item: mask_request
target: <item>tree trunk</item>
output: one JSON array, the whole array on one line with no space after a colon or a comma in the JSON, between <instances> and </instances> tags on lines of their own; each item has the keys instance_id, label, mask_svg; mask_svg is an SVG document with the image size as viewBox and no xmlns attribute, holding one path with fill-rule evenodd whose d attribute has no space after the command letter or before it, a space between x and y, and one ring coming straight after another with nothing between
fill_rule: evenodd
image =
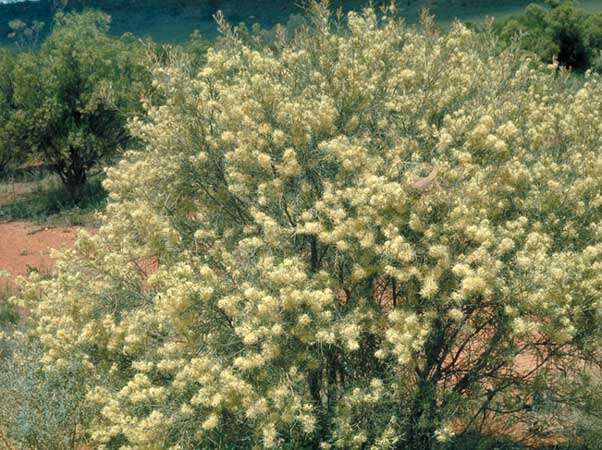
<instances>
[{"instance_id":1,"label":"tree trunk","mask_svg":"<svg viewBox=\"0 0 602 450\"><path fill-rule=\"evenodd\" d=\"M77 203L82 199L82 192L87 180L85 169L68 174L66 178L65 185L70 196L73 201Z\"/></svg>"},{"instance_id":2,"label":"tree trunk","mask_svg":"<svg viewBox=\"0 0 602 450\"><path fill-rule=\"evenodd\" d=\"M430 450L434 448L435 442L434 436L437 428L438 418L438 410L436 400L436 385L431 381L424 379L418 382L417 391L412 404L410 414L408 426L405 435L405 440L398 445L398 450L404 449L409 450Z\"/></svg>"},{"instance_id":3,"label":"tree trunk","mask_svg":"<svg viewBox=\"0 0 602 450\"><path fill-rule=\"evenodd\" d=\"M437 400L437 387L439 376L435 369L444 355L446 332L445 323L436 319L425 345L425 358L423 368L416 371L416 377L417 385L409 416L409 420L403 440L397 448L409 450L432 450L435 446L435 433L441 421L441 412Z\"/></svg>"},{"instance_id":4,"label":"tree trunk","mask_svg":"<svg viewBox=\"0 0 602 450\"><path fill-rule=\"evenodd\" d=\"M84 187L87 181L87 169L82 165L77 163L77 161L71 161L68 166L62 161L53 166L53 170L60 178L71 199L74 203L78 203L82 198L83 187Z\"/></svg>"}]
</instances>

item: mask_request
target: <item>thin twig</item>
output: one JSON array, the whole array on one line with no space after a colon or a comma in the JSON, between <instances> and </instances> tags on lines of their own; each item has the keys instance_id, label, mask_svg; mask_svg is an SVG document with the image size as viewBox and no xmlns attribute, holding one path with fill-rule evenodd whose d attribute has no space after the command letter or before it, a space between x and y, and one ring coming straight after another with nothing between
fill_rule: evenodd
<instances>
[{"instance_id":1,"label":"thin twig","mask_svg":"<svg viewBox=\"0 0 602 450\"><path fill-rule=\"evenodd\" d=\"M6 448L8 450L15 450L14 447L12 447L7 439L4 434L0 431L0 439Z\"/></svg>"}]
</instances>

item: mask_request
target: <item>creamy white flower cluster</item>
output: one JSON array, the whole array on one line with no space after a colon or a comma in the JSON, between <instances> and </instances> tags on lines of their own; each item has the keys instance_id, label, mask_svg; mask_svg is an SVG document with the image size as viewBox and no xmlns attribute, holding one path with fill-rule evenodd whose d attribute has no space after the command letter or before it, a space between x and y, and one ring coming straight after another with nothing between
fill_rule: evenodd
<instances>
[{"instance_id":1,"label":"creamy white flower cluster","mask_svg":"<svg viewBox=\"0 0 602 450\"><path fill-rule=\"evenodd\" d=\"M53 280L33 280L23 294L33 311L37 335L45 347L44 364L58 371L79 360L89 375L82 380L88 404L98 411L87 432L97 444L132 449L161 448L277 447L285 442L301 446L311 442L326 448L391 448L399 443L417 385L415 376L434 377L435 395L443 396L472 369L484 372L482 382L494 386L496 366L511 374L518 353L534 348L596 345L595 324L602 310L602 82L591 74L577 92L566 76L509 53L496 53L488 35L478 35L456 23L448 34L413 31L395 17L377 17L371 9L347 15L348 29L336 31L323 13L291 41L260 50L249 48L230 36L208 54L206 67L192 77L181 64L157 69L155 85L166 97L164 105L147 105L148 116L131 122L131 130L146 144L107 173L111 200L97 235L81 237L75 250L65 253ZM453 435L453 413L442 411L435 438L444 441ZM458 395L479 395L479 390L462 389Z\"/></svg>"}]
</instances>

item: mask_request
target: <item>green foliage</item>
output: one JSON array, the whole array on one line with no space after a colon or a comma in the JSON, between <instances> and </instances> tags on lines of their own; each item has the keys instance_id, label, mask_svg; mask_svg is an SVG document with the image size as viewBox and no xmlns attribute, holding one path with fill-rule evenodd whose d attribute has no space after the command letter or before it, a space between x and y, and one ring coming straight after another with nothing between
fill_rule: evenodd
<instances>
[{"instance_id":1,"label":"green foliage","mask_svg":"<svg viewBox=\"0 0 602 450\"><path fill-rule=\"evenodd\" d=\"M8 51L0 49L0 177L2 177L11 164L23 159L23 154L16 152L14 148L9 144L7 136L10 132L11 126L11 119L15 110L13 101L14 89L13 78L12 74L15 61L14 55Z\"/></svg>"},{"instance_id":2,"label":"green foliage","mask_svg":"<svg viewBox=\"0 0 602 450\"><path fill-rule=\"evenodd\" d=\"M4 326L8 326L13 325L17 323L19 319L19 315L15 308L8 300L10 296L10 292L8 287L1 284L4 280L3 279L3 274L0 270L0 332Z\"/></svg>"},{"instance_id":3,"label":"green foliage","mask_svg":"<svg viewBox=\"0 0 602 450\"><path fill-rule=\"evenodd\" d=\"M6 186L14 182L22 182L27 183L41 180L49 176L50 173L49 168L42 164L26 164L16 167L10 167L2 174L0 174L0 182Z\"/></svg>"},{"instance_id":4,"label":"green foliage","mask_svg":"<svg viewBox=\"0 0 602 450\"><path fill-rule=\"evenodd\" d=\"M75 449L83 443L85 436L80 433L81 428L80 424L85 416L80 406L83 399L75 377L60 377L53 373L44 371L40 362L41 352L39 345L27 341L22 338L0 341L0 426L0 435L17 448L43 450L52 450Z\"/></svg>"},{"instance_id":5,"label":"green foliage","mask_svg":"<svg viewBox=\"0 0 602 450\"><path fill-rule=\"evenodd\" d=\"M187 44L185 50L190 56L193 68L200 69L206 62L206 58L207 52L210 46L210 42L205 38L196 30L191 34L191 35Z\"/></svg>"},{"instance_id":6,"label":"green foliage","mask_svg":"<svg viewBox=\"0 0 602 450\"><path fill-rule=\"evenodd\" d=\"M591 67L599 68L599 53L602 48L602 14L590 14L578 8L573 0L548 1L549 8L536 4L531 4L525 10L524 14L517 16L513 16L496 25L497 31L507 43L517 38L520 45L523 49L536 53L543 61L550 63L556 58L559 64L579 70L585 70Z\"/></svg>"},{"instance_id":7,"label":"green foliage","mask_svg":"<svg viewBox=\"0 0 602 450\"><path fill-rule=\"evenodd\" d=\"M4 302L0 302L0 326L7 324L13 324L17 323L19 318L18 314L13 307L9 305Z\"/></svg>"},{"instance_id":8,"label":"green foliage","mask_svg":"<svg viewBox=\"0 0 602 450\"><path fill-rule=\"evenodd\" d=\"M41 32L45 26L44 22L33 20L29 27L25 22L15 19L9 22L9 27L11 30L8 37L13 40L18 48L22 49L26 47L32 47L37 45Z\"/></svg>"},{"instance_id":9,"label":"green foliage","mask_svg":"<svg viewBox=\"0 0 602 450\"><path fill-rule=\"evenodd\" d=\"M70 193L60 181L52 178L38 181L35 189L30 193L12 203L3 206L0 210L0 220L28 220L38 223L50 223L70 226L75 225L90 225L93 220L94 213L105 206L107 194L101 184L101 177L97 176L90 179L81 189L80 195L81 199L75 200Z\"/></svg>"},{"instance_id":10,"label":"green foliage","mask_svg":"<svg viewBox=\"0 0 602 450\"><path fill-rule=\"evenodd\" d=\"M99 12L89 11L81 14L57 14L52 33L38 51L20 54L14 72L15 125L10 136L9 145L23 152L30 153L50 165L60 178L74 199L80 198L90 170L118 155L129 140L126 124L127 118L140 110L140 100L150 80L144 64L145 46L126 38L116 39L108 35L110 17Z\"/></svg>"}]
</instances>

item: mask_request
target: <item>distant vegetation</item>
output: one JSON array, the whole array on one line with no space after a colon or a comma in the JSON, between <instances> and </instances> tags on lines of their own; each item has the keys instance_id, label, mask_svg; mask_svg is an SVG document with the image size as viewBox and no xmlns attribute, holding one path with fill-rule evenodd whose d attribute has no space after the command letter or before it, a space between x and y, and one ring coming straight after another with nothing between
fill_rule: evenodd
<instances>
[{"instance_id":1,"label":"distant vegetation","mask_svg":"<svg viewBox=\"0 0 602 450\"><path fill-rule=\"evenodd\" d=\"M8 36L11 39L15 42L17 48L22 49L26 46L32 46L37 44L39 39L40 33L43 29L45 25L43 22L35 20L29 25L22 21L17 19L16 19L9 22L9 27L11 31Z\"/></svg>"},{"instance_id":2,"label":"distant vegetation","mask_svg":"<svg viewBox=\"0 0 602 450\"><path fill-rule=\"evenodd\" d=\"M524 14L510 17L496 24L496 29L504 40L508 43L514 40L518 40L519 46L525 50L535 53L542 60L549 63L556 59L559 64L581 71L592 69L602 72L602 13L587 13L578 7L578 2L571 0L547 0L548 7L532 4L526 8Z\"/></svg>"},{"instance_id":3,"label":"distant vegetation","mask_svg":"<svg viewBox=\"0 0 602 450\"><path fill-rule=\"evenodd\" d=\"M24 156L21 152L16 152L12 147L10 138L11 132L10 119L14 111L14 56L7 50L0 49L0 175L5 173L10 164L17 164L21 162Z\"/></svg>"},{"instance_id":4,"label":"distant vegetation","mask_svg":"<svg viewBox=\"0 0 602 450\"><path fill-rule=\"evenodd\" d=\"M5 178L20 165L28 163L39 163L58 176L73 203L83 201L84 187L88 178L116 160L122 152L133 144L127 125L128 120L143 113L143 103L152 97L151 68L153 59L160 60L165 51L152 42L136 39L131 36L113 37L108 34L110 17L100 12L89 11L82 13L57 13L52 26L52 32L40 46L28 45L27 39L20 34L32 36L27 25L18 21L13 23L15 38L19 40L21 52L14 52L0 48L0 178ZM203 64L208 45L200 35L194 34L187 49L191 66L199 67Z\"/></svg>"},{"instance_id":5,"label":"distant vegetation","mask_svg":"<svg viewBox=\"0 0 602 450\"><path fill-rule=\"evenodd\" d=\"M107 161L128 145L129 134L126 128L127 116L141 111L141 100L150 82L150 76L144 64L144 48L136 42L112 38L107 35L108 17L100 13L88 12L80 15L67 14L56 16L52 34L39 49L18 55L14 70L14 88L9 138L13 151L31 155L47 164L59 177L73 197L78 198L90 171L103 161Z\"/></svg>"}]
</instances>

